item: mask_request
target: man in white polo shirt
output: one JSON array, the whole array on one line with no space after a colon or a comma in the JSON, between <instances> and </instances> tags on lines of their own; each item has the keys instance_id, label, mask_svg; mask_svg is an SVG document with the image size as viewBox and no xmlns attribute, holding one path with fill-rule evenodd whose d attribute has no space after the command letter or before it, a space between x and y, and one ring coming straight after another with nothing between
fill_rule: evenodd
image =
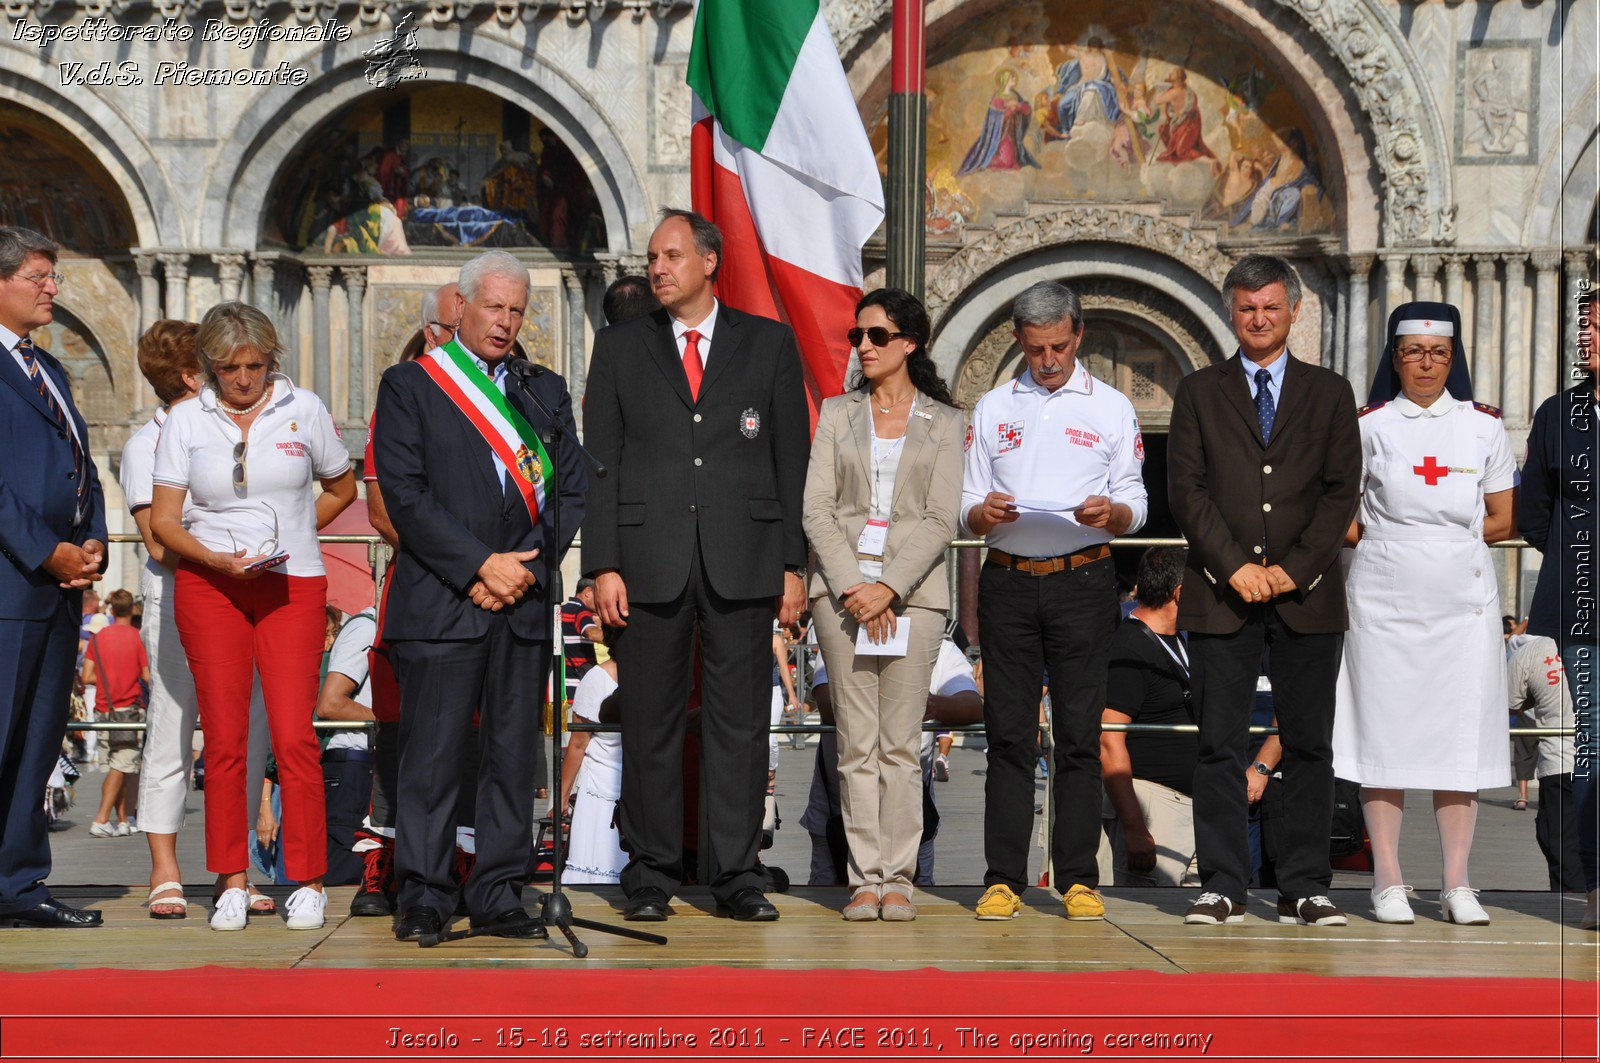
<instances>
[{"instance_id":1,"label":"man in white polo shirt","mask_svg":"<svg viewBox=\"0 0 1600 1063\"><path fill-rule=\"evenodd\" d=\"M985 684L985 717L988 745L985 819L986 891L976 907L979 920L1009 919L1020 912L1033 819L1035 739L1041 685L1049 677L1054 745L1053 884L1060 886L1069 919L1102 919L1105 909L1096 888L1100 801L1099 723L1110 643L1119 615L1109 541L1143 526L1148 498L1142 479L1143 444L1133 406L1125 396L1091 376L1075 357L1083 336L1083 317L1077 294L1059 283L1041 282L1020 293L1013 306L1014 332L1029 367L1017 380L990 391L976 404L968 437L962 509L968 529L989 541L980 581L978 606Z\"/></svg>"}]
</instances>

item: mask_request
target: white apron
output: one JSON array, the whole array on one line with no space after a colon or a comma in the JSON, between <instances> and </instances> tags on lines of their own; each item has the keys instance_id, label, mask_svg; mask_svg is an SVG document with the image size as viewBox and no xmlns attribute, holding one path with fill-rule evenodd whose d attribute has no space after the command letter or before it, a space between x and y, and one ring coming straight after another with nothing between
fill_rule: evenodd
<instances>
[{"instance_id":1,"label":"white apron","mask_svg":"<svg viewBox=\"0 0 1600 1063\"><path fill-rule=\"evenodd\" d=\"M1367 786L1473 792L1511 784L1505 669L1497 581L1482 533L1485 495L1513 487L1516 465L1498 418L1445 395L1425 411L1402 397L1361 417L1364 471L1360 516L1362 537L1346 576L1350 621L1338 684L1333 744L1335 775Z\"/></svg>"}]
</instances>

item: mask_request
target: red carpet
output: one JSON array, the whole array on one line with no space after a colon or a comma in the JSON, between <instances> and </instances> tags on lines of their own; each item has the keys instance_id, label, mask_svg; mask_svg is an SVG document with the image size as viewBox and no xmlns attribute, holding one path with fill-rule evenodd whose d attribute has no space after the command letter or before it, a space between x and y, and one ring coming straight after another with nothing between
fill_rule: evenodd
<instances>
[{"instance_id":1,"label":"red carpet","mask_svg":"<svg viewBox=\"0 0 1600 1063\"><path fill-rule=\"evenodd\" d=\"M1175 976L1141 971L1106 974L784 971L707 968L631 971L584 971L566 972L469 969L257 971L211 968L164 972L86 971L0 975L0 1058L9 1059L618 1059L1058 1059L1083 1057L1308 1060L1596 1060L1597 984L1549 980L1417 979L1327 979L1304 976Z\"/></svg>"}]
</instances>

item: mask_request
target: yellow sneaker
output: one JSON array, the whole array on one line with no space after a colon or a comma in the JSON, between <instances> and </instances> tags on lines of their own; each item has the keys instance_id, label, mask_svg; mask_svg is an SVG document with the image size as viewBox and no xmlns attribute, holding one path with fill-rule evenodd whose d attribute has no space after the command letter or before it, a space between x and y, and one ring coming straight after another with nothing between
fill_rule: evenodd
<instances>
[{"instance_id":1,"label":"yellow sneaker","mask_svg":"<svg viewBox=\"0 0 1600 1063\"><path fill-rule=\"evenodd\" d=\"M1096 889L1080 884L1075 884L1063 895L1063 900L1069 920L1103 920L1105 916L1105 908L1102 897Z\"/></svg>"},{"instance_id":2,"label":"yellow sneaker","mask_svg":"<svg viewBox=\"0 0 1600 1063\"><path fill-rule=\"evenodd\" d=\"M978 902L976 908L976 917L980 920L1004 920L1014 918L1020 913L1022 905L1016 894L1004 884L995 884L987 889Z\"/></svg>"}]
</instances>

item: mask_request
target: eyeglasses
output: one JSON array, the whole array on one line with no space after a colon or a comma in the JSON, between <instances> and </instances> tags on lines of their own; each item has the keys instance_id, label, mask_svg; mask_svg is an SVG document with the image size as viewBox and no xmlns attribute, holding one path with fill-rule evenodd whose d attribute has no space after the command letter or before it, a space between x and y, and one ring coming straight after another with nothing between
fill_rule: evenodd
<instances>
[{"instance_id":1,"label":"eyeglasses","mask_svg":"<svg viewBox=\"0 0 1600 1063\"><path fill-rule=\"evenodd\" d=\"M1414 364L1426 359L1433 363L1448 364L1452 359L1454 351L1450 348L1427 348L1416 344L1398 348L1396 352L1403 363Z\"/></svg>"},{"instance_id":2,"label":"eyeglasses","mask_svg":"<svg viewBox=\"0 0 1600 1063\"><path fill-rule=\"evenodd\" d=\"M245 555L251 557L269 557L278 553L279 545L280 527L278 517L275 510L269 504L263 503L273 515L273 527L271 537L264 541L253 551ZM229 536L234 552L237 553L240 548L230 529Z\"/></svg>"},{"instance_id":3,"label":"eyeglasses","mask_svg":"<svg viewBox=\"0 0 1600 1063\"><path fill-rule=\"evenodd\" d=\"M242 440L233 447L233 459L235 463L233 471L233 483L236 488L243 489L247 487L247 468L246 464L247 448L247 441Z\"/></svg>"},{"instance_id":4,"label":"eyeglasses","mask_svg":"<svg viewBox=\"0 0 1600 1063\"><path fill-rule=\"evenodd\" d=\"M38 274L16 275L12 278L26 282L42 289L47 283L53 283L59 287L65 282L65 276L57 272L48 272Z\"/></svg>"},{"instance_id":5,"label":"eyeglasses","mask_svg":"<svg viewBox=\"0 0 1600 1063\"><path fill-rule=\"evenodd\" d=\"M457 329L458 325L437 321L428 321L426 324L431 327L437 328L453 334Z\"/></svg>"},{"instance_id":6,"label":"eyeglasses","mask_svg":"<svg viewBox=\"0 0 1600 1063\"><path fill-rule=\"evenodd\" d=\"M847 332L847 338L852 347L859 347L864 336L873 347L885 347L891 338L909 338L909 334L903 332L891 331L881 326L875 326L866 329L852 328Z\"/></svg>"}]
</instances>

